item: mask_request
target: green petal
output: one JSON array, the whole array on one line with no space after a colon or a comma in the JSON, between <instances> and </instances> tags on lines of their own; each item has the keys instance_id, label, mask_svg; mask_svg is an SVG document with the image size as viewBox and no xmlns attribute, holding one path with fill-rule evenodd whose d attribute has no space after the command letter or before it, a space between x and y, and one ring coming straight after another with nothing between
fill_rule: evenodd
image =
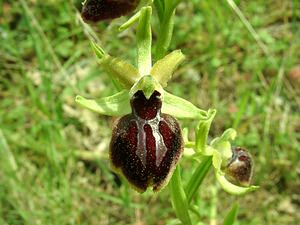
<instances>
[{"instance_id":1,"label":"green petal","mask_svg":"<svg viewBox=\"0 0 300 225\"><path fill-rule=\"evenodd\" d=\"M75 101L80 105L86 108L98 113L102 115L113 116L122 116L131 112L130 104L130 100L129 96L128 91L124 90L112 96L108 97L101 98L100 100L93 100L85 99L84 97L80 96L76 96L76 97Z\"/></svg>"},{"instance_id":2,"label":"green petal","mask_svg":"<svg viewBox=\"0 0 300 225\"><path fill-rule=\"evenodd\" d=\"M151 70L150 74L154 77L155 77L157 81L159 81L162 86L165 87L167 86L167 82L171 79L172 75L179 65L180 64L182 63L185 58L186 57L182 54L181 50L176 50L171 53L165 56L163 59L159 60L156 62Z\"/></svg>"},{"instance_id":3,"label":"green petal","mask_svg":"<svg viewBox=\"0 0 300 225\"><path fill-rule=\"evenodd\" d=\"M119 58L112 57L108 55L105 55L100 61L100 63L105 71L106 72L115 80L121 84L124 88L129 89L132 87L132 86L141 76L136 68L132 65L124 61Z\"/></svg>"},{"instance_id":4,"label":"green petal","mask_svg":"<svg viewBox=\"0 0 300 225\"><path fill-rule=\"evenodd\" d=\"M163 99L162 112L168 114L169 114L175 117L185 119L207 119L207 112L198 108L188 101L164 91L163 94Z\"/></svg>"},{"instance_id":5,"label":"green petal","mask_svg":"<svg viewBox=\"0 0 300 225\"><path fill-rule=\"evenodd\" d=\"M257 190L259 188L258 186L242 187L235 185L229 182L225 177L223 173L219 171L218 173L216 170L216 176L217 180L224 190L229 193L235 195L242 195L247 193L253 191Z\"/></svg>"}]
</instances>

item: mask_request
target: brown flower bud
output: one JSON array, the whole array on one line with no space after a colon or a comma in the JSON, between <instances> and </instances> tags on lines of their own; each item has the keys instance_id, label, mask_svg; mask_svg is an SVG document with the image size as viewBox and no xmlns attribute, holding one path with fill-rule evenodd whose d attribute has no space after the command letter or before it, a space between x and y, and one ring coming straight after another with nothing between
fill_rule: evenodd
<instances>
[{"instance_id":1,"label":"brown flower bud","mask_svg":"<svg viewBox=\"0 0 300 225\"><path fill-rule=\"evenodd\" d=\"M140 1L141 0L86 0L84 3L81 14L84 21L88 23L91 22L91 23L95 23L103 20L114 19L128 14L134 10L138 5Z\"/></svg>"},{"instance_id":2,"label":"brown flower bud","mask_svg":"<svg viewBox=\"0 0 300 225\"><path fill-rule=\"evenodd\" d=\"M249 186L251 181L252 176L253 166L252 158L249 152L246 150L240 147L236 147L232 149L232 157L226 167L225 172L226 174L232 182L238 184L236 185Z\"/></svg>"},{"instance_id":3,"label":"brown flower bud","mask_svg":"<svg viewBox=\"0 0 300 225\"><path fill-rule=\"evenodd\" d=\"M176 119L169 115L161 113L162 102L160 93L155 91L147 101L142 91L138 91L131 99L131 103L132 113L124 116L115 122L110 147L110 157L112 165L117 171L121 172L132 185L136 189L140 192L144 192L148 187L153 186L153 191L158 191L167 183L170 176L183 151L183 140L180 127Z\"/></svg>"}]
</instances>

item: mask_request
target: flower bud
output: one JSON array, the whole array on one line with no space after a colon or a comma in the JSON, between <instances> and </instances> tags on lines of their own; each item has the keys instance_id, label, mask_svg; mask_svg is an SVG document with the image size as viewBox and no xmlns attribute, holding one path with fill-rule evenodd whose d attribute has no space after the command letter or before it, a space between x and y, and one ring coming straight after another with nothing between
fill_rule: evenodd
<instances>
[{"instance_id":1,"label":"flower bud","mask_svg":"<svg viewBox=\"0 0 300 225\"><path fill-rule=\"evenodd\" d=\"M81 14L84 21L87 22L95 23L103 20L114 19L128 14L133 11L138 5L140 1L141 0L86 0L83 5L82 12Z\"/></svg>"},{"instance_id":2,"label":"flower bud","mask_svg":"<svg viewBox=\"0 0 300 225\"><path fill-rule=\"evenodd\" d=\"M228 177L232 182L242 186L249 186L251 181L252 176L253 166L252 158L249 152L246 150L240 147L236 147L232 149L232 156L228 163L226 167L225 172Z\"/></svg>"},{"instance_id":3,"label":"flower bud","mask_svg":"<svg viewBox=\"0 0 300 225\"><path fill-rule=\"evenodd\" d=\"M132 96L131 103L132 113L124 116L115 122L110 145L110 157L113 168L122 173L132 186L140 192L144 192L148 187L152 186L154 191L160 190L168 181L172 172L182 153L183 149L183 140L180 127L176 119L170 115L161 113L161 108L162 104L161 95L158 91L154 91L148 101L142 91L138 91Z\"/></svg>"}]
</instances>

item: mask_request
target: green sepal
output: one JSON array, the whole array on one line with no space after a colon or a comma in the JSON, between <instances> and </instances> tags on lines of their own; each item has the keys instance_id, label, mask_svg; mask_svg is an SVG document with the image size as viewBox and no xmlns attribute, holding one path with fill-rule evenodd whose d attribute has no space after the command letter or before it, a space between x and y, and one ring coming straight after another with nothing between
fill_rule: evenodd
<instances>
[{"instance_id":1,"label":"green sepal","mask_svg":"<svg viewBox=\"0 0 300 225\"><path fill-rule=\"evenodd\" d=\"M222 155L219 151L214 149L212 154L213 156L212 164L216 171L220 172L221 171L222 161L223 163Z\"/></svg>"},{"instance_id":2,"label":"green sepal","mask_svg":"<svg viewBox=\"0 0 300 225\"><path fill-rule=\"evenodd\" d=\"M156 62L153 66L150 73L153 77L155 77L158 82L164 87L166 87L168 82L171 78L174 72L180 64L184 61L185 57L182 53L181 50L175 50L161 59Z\"/></svg>"},{"instance_id":3,"label":"green sepal","mask_svg":"<svg viewBox=\"0 0 300 225\"><path fill-rule=\"evenodd\" d=\"M169 114L175 117L183 119L204 119L208 116L207 115L206 111L200 109L188 101L184 99L171 94L165 91L163 93L163 97L162 112L168 114Z\"/></svg>"},{"instance_id":4,"label":"green sepal","mask_svg":"<svg viewBox=\"0 0 300 225\"><path fill-rule=\"evenodd\" d=\"M148 75L141 77L141 78L138 82L137 81L131 89L130 92L130 96L133 96L137 91L142 90L147 100L148 99L149 99L155 90L159 92L162 96L162 98L164 98L163 96L164 92L163 89L159 83L150 75Z\"/></svg>"},{"instance_id":5,"label":"green sepal","mask_svg":"<svg viewBox=\"0 0 300 225\"><path fill-rule=\"evenodd\" d=\"M119 58L113 57L109 55L105 54L100 61L100 63L105 71L107 73L116 81L121 84L124 88L129 89L132 87L132 86L141 76L137 69L132 65L124 61Z\"/></svg>"},{"instance_id":6,"label":"green sepal","mask_svg":"<svg viewBox=\"0 0 300 225\"><path fill-rule=\"evenodd\" d=\"M78 104L88 109L98 113L102 115L113 116L122 116L131 112L130 103L130 99L129 94L127 90L124 90L112 96L102 98L99 100L90 100L78 95L75 100Z\"/></svg>"},{"instance_id":7,"label":"green sepal","mask_svg":"<svg viewBox=\"0 0 300 225\"><path fill-rule=\"evenodd\" d=\"M257 190L260 187L258 186L241 187L233 184L227 180L223 172L219 171L215 171L216 177L218 182L225 191L231 194L236 195L242 195L247 193L250 192Z\"/></svg>"},{"instance_id":8,"label":"green sepal","mask_svg":"<svg viewBox=\"0 0 300 225\"><path fill-rule=\"evenodd\" d=\"M227 162L227 160L231 158L232 154L231 145L230 140L234 140L237 134L235 130L231 128L230 128L226 130L225 130L221 137L218 137L214 139L211 143L211 146L218 151L221 155L223 161L226 162Z\"/></svg>"}]
</instances>

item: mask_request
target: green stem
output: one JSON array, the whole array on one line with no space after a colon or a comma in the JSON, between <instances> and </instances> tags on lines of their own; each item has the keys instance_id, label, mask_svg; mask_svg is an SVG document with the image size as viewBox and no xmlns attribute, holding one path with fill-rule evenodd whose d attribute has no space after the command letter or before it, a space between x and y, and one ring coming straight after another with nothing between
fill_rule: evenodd
<instances>
[{"instance_id":1,"label":"green stem","mask_svg":"<svg viewBox=\"0 0 300 225\"><path fill-rule=\"evenodd\" d=\"M205 153L207 139L211 124L213 120L216 113L216 110L209 110L207 114L207 118L203 120L200 120L200 121L196 129L196 148L197 152L200 152Z\"/></svg>"},{"instance_id":2,"label":"green stem","mask_svg":"<svg viewBox=\"0 0 300 225\"><path fill-rule=\"evenodd\" d=\"M210 217L210 225L216 225L217 223L217 200L218 202L217 195L217 191L218 191L216 187L214 185L211 189L211 193L212 195L211 200Z\"/></svg>"}]
</instances>

